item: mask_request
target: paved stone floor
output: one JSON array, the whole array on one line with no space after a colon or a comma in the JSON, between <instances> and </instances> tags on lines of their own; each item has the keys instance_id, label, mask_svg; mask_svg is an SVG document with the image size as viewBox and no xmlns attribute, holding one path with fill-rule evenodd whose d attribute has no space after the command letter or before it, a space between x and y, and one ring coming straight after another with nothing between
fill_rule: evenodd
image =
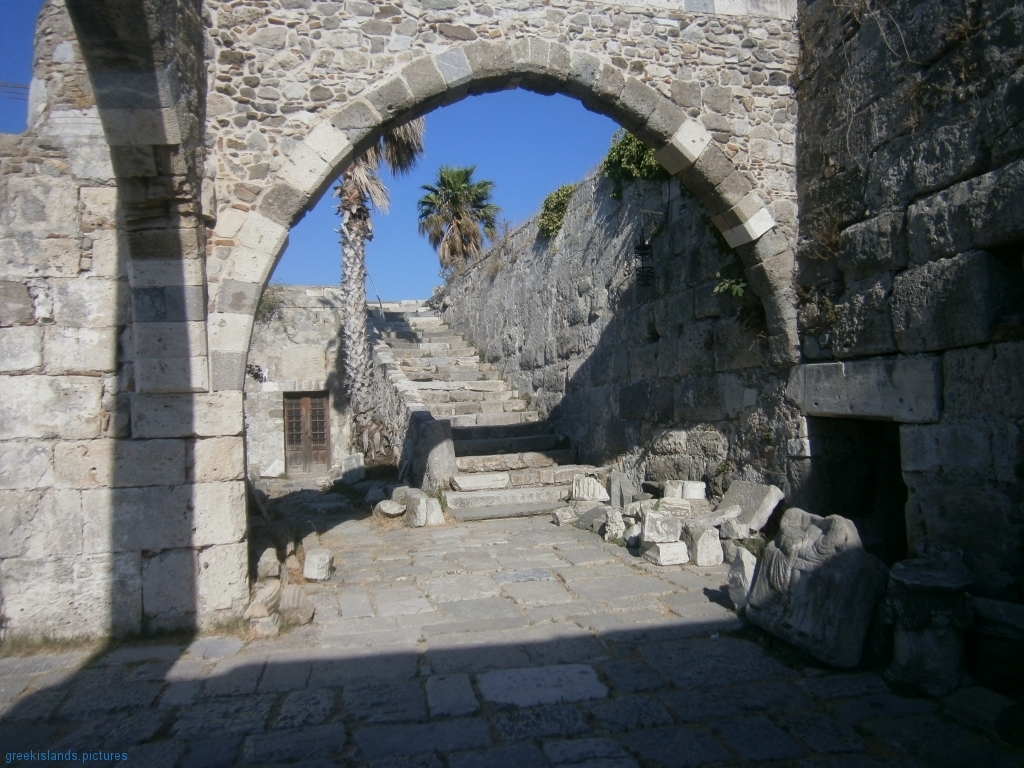
<instances>
[{"instance_id":1,"label":"paved stone floor","mask_svg":"<svg viewBox=\"0 0 1024 768\"><path fill-rule=\"evenodd\" d=\"M611 768L770 764L850 768L898 766L1022 766L1024 758L944 717L934 699L899 697L873 672L833 672L789 654L784 663L747 638L756 636L725 606L724 568L651 567L591 534L536 518L471 523L460 527L389 530L372 520L347 519L322 533L322 541L334 550L338 571L329 583L308 587L317 609L314 622L273 639L245 643L233 637L206 637L186 645L128 645L98 655L83 652L0 659L0 750L124 750L129 765L202 767L276 763L433 768L565 766Z\"/></svg>"}]
</instances>

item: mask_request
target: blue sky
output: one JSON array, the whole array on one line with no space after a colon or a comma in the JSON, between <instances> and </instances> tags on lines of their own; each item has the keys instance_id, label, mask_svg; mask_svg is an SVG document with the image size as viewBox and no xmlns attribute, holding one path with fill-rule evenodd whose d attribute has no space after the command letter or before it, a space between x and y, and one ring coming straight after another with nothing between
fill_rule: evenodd
<instances>
[{"instance_id":1,"label":"blue sky","mask_svg":"<svg viewBox=\"0 0 1024 768\"><path fill-rule=\"evenodd\" d=\"M426 240L417 233L416 202L422 194L421 185L433 182L441 165L477 166L473 178L494 181L493 201L502 208L501 218L517 224L537 211L544 196L561 185L577 181L602 160L617 126L609 119L586 111L577 101L561 96L543 97L519 89L469 98L426 115L425 154L409 175L396 179L389 176L385 179L392 198L390 214L374 216L375 238L367 247L367 267L382 299L427 298L440 280L438 259ZM296 284L335 284L340 278L340 259L334 198L328 194L292 231L288 247L271 281ZM368 284L368 297L375 298L374 286Z\"/></svg>"},{"instance_id":2,"label":"blue sky","mask_svg":"<svg viewBox=\"0 0 1024 768\"><path fill-rule=\"evenodd\" d=\"M409 175L396 179L385 176L392 200L390 215L375 215L375 239L367 246L367 268L383 299L426 298L439 282L437 256L416 230L416 202L422 194L420 186L433 181L440 165L477 166L474 178L494 181L493 201L502 208L501 218L517 224L537 211L544 196L561 185L579 180L602 160L617 126L609 119L586 111L578 102L563 96L545 97L519 90L468 98L426 116L425 155ZM292 231L288 247L272 277L273 282L296 284L337 284L340 278L340 257L334 199L329 193ZM0 32L0 82L27 84L31 77L32 36L41 0L0 0L3 16ZM26 103L0 96L0 132L22 132L25 128ZM372 300L377 292L368 283L368 295Z\"/></svg>"}]
</instances>

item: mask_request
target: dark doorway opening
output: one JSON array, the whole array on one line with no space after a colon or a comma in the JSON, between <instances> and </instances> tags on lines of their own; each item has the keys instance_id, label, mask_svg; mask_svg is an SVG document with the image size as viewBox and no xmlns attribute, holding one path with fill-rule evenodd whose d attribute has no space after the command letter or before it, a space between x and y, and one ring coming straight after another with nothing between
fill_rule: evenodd
<instances>
[{"instance_id":1,"label":"dark doorway opening","mask_svg":"<svg viewBox=\"0 0 1024 768\"><path fill-rule=\"evenodd\" d=\"M838 514L855 522L866 550L875 555L888 565L907 557L907 537L905 509L909 493L902 477L899 424L894 422L856 419L808 417L808 427L813 447L812 495L817 508L814 513L825 515Z\"/></svg>"},{"instance_id":2,"label":"dark doorway opening","mask_svg":"<svg viewBox=\"0 0 1024 768\"><path fill-rule=\"evenodd\" d=\"M326 472L330 467L329 431L328 414L328 394L324 392L307 392L284 394L285 413L286 473L291 474L307 474L313 472Z\"/></svg>"}]
</instances>

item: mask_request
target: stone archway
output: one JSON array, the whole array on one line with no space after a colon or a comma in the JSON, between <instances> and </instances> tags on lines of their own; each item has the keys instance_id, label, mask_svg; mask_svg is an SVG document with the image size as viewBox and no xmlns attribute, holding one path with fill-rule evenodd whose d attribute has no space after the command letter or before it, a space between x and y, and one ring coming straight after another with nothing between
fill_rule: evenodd
<instances>
[{"instance_id":1,"label":"stone archway","mask_svg":"<svg viewBox=\"0 0 1024 768\"><path fill-rule=\"evenodd\" d=\"M211 311L208 321L212 390L241 390L253 316L264 286L286 243L289 229L322 195L354 155L390 126L471 95L517 86L544 93L561 93L579 99L586 107L608 115L657 150L656 159L700 198L722 236L742 257L751 286L764 303L774 358L779 364L797 360L797 336L791 282L793 255L790 238L775 230L776 223L761 194L743 171L712 141L712 133L658 91L594 55L531 36L511 43L479 41L451 47L442 53L417 58L363 94L320 117L276 173L268 179L248 212L223 206L214 233L214 245L230 249L218 279L210 283Z\"/></svg>"}]
</instances>

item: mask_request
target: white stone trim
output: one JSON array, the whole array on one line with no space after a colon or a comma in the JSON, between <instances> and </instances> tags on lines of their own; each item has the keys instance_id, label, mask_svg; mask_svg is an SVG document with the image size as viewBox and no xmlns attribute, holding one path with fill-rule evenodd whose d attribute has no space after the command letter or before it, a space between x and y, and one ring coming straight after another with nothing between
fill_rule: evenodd
<instances>
[{"instance_id":1,"label":"white stone trim","mask_svg":"<svg viewBox=\"0 0 1024 768\"><path fill-rule=\"evenodd\" d=\"M672 175L677 174L693 165L710 142L712 138L711 133L696 121L687 119L666 145L655 153L655 159Z\"/></svg>"},{"instance_id":2,"label":"white stone trim","mask_svg":"<svg viewBox=\"0 0 1024 768\"><path fill-rule=\"evenodd\" d=\"M730 247L737 247L755 241L774 227L776 223L767 208L762 208L744 223L722 233Z\"/></svg>"}]
</instances>

